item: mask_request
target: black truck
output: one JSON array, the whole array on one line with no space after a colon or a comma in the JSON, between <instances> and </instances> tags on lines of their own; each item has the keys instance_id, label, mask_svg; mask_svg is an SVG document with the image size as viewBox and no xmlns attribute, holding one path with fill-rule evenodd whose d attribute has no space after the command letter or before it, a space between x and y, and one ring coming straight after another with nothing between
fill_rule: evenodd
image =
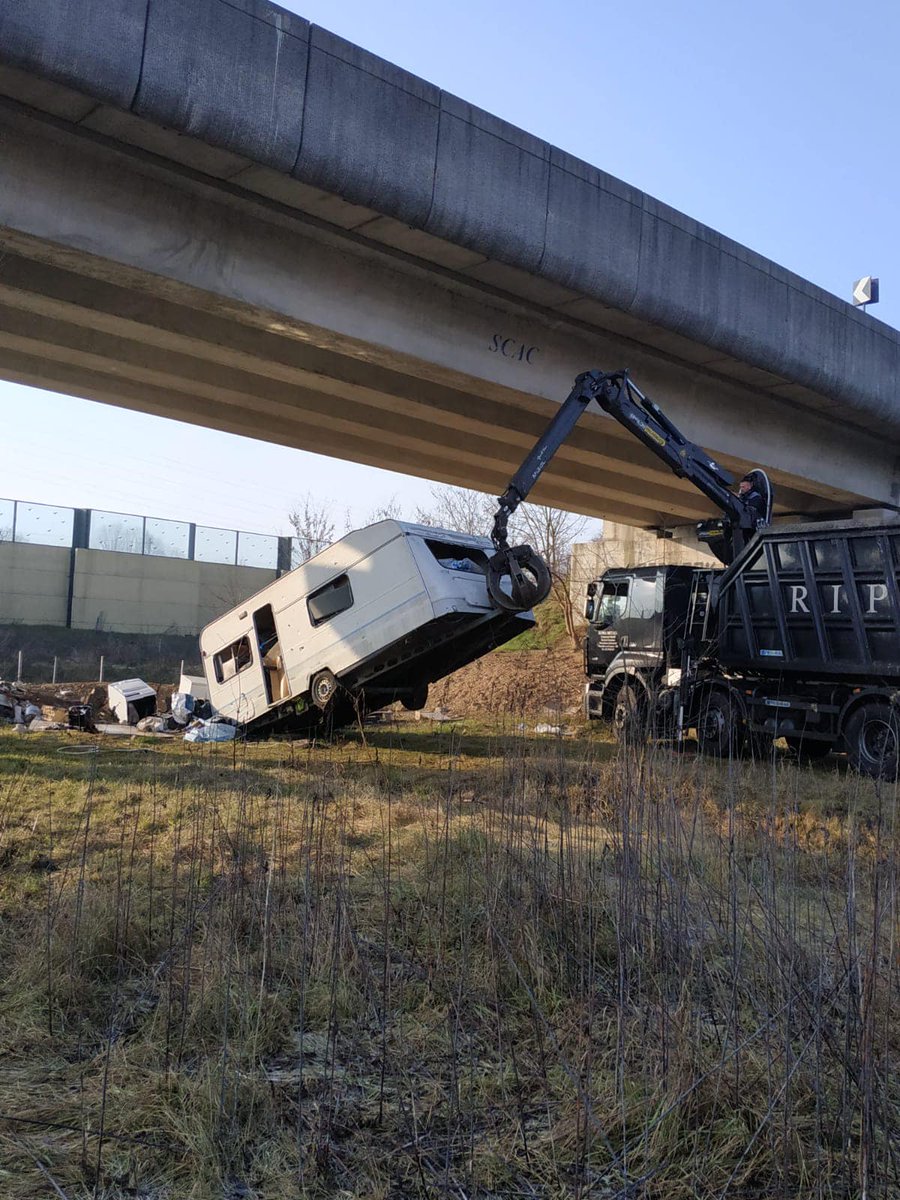
<instances>
[{"instance_id":1,"label":"black truck","mask_svg":"<svg viewBox=\"0 0 900 1200\"><path fill-rule=\"evenodd\" d=\"M693 481L722 511L722 518L699 523L698 534L724 564L718 569L659 565L610 570L589 586L586 607L586 716L612 718L621 737L651 731L681 741L694 728L702 751L716 755L770 754L774 739L783 737L799 755L814 758L841 749L864 774L896 778L900 764L900 523L845 521L774 525L730 490L733 479L704 450L688 441L623 372L583 374L501 499L492 537L497 551L489 566L491 595L502 608L534 603L549 587L547 568L529 546L508 547L506 522L592 399L618 419L677 473Z\"/></svg>"}]
</instances>

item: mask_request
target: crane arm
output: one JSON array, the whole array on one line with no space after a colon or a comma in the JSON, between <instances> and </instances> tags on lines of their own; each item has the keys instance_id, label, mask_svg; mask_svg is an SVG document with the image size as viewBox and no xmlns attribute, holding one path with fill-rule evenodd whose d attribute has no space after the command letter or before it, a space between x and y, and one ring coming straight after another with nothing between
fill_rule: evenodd
<instances>
[{"instance_id":1,"label":"crane arm","mask_svg":"<svg viewBox=\"0 0 900 1200\"><path fill-rule=\"evenodd\" d=\"M543 599L549 589L549 571L545 579L539 567L545 566L529 547L508 547L508 519L525 499L586 408L594 400L668 466L676 476L688 479L724 514L724 521L702 523L707 539L723 561L730 561L755 531L759 518L755 510L730 490L735 479L700 446L688 440L653 401L642 393L625 370L614 372L588 371L578 376L571 391L509 483L500 499L491 535L496 552L490 563L488 582L493 598L503 608L529 607ZM505 576L509 576L512 584L503 586Z\"/></svg>"}]
</instances>

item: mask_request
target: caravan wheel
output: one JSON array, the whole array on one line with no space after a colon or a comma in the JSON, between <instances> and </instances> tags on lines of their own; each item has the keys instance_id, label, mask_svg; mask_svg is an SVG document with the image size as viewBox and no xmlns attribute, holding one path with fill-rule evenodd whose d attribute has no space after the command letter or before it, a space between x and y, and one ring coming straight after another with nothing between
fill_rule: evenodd
<instances>
[{"instance_id":1,"label":"caravan wheel","mask_svg":"<svg viewBox=\"0 0 900 1200\"><path fill-rule=\"evenodd\" d=\"M404 708L409 711L419 711L425 708L428 698L429 685L426 683L417 686L401 698L401 703Z\"/></svg>"},{"instance_id":2,"label":"caravan wheel","mask_svg":"<svg viewBox=\"0 0 900 1200\"><path fill-rule=\"evenodd\" d=\"M314 705L323 710L327 709L331 703L338 689L338 683L336 678L330 670L326 669L315 675L311 683L311 695Z\"/></svg>"}]
</instances>

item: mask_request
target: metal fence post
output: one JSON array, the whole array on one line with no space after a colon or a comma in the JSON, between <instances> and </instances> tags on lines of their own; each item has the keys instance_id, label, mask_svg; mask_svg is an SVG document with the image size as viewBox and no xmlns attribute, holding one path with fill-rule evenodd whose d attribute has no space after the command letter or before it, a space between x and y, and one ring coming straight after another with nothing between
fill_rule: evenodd
<instances>
[{"instance_id":1,"label":"metal fence post","mask_svg":"<svg viewBox=\"0 0 900 1200\"><path fill-rule=\"evenodd\" d=\"M90 544L91 509L73 509L73 532L69 567L67 591L66 618L66 627L72 628L77 554L78 549L88 549Z\"/></svg>"},{"instance_id":2,"label":"metal fence post","mask_svg":"<svg viewBox=\"0 0 900 1200\"><path fill-rule=\"evenodd\" d=\"M16 682L22 682L23 655L21 649L18 653Z\"/></svg>"},{"instance_id":3,"label":"metal fence post","mask_svg":"<svg viewBox=\"0 0 900 1200\"><path fill-rule=\"evenodd\" d=\"M52 682L55 686L57 680L58 656L54 656L53 665L52 678Z\"/></svg>"},{"instance_id":4,"label":"metal fence post","mask_svg":"<svg viewBox=\"0 0 900 1200\"><path fill-rule=\"evenodd\" d=\"M99 677L98 682L103 682L104 674L104 655L100 655Z\"/></svg>"}]
</instances>

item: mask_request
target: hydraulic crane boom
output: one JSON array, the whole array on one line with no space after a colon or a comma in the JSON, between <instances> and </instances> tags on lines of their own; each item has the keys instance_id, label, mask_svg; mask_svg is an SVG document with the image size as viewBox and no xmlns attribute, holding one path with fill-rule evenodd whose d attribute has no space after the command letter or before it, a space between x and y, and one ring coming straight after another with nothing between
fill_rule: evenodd
<instances>
[{"instance_id":1,"label":"hydraulic crane boom","mask_svg":"<svg viewBox=\"0 0 900 1200\"><path fill-rule=\"evenodd\" d=\"M497 551L490 561L488 582L492 597L501 608L518 609L538 603L549 592L550 576L546 566L529 546L509 547L507 539L508 519L525 498L593 399L668 466L676 476L687 478L724 513L723 519L699 523L698 532L723 562L730 563L756 530L760 518L757 511L730 490L735 479L704 451L685 437L654 402L642 393L624 371L611 372L589 371L578 376L571 391L500 497L491 537ZM507 575L511 582L504 587L502 581Z\"/></svg>"}]
</instances>

